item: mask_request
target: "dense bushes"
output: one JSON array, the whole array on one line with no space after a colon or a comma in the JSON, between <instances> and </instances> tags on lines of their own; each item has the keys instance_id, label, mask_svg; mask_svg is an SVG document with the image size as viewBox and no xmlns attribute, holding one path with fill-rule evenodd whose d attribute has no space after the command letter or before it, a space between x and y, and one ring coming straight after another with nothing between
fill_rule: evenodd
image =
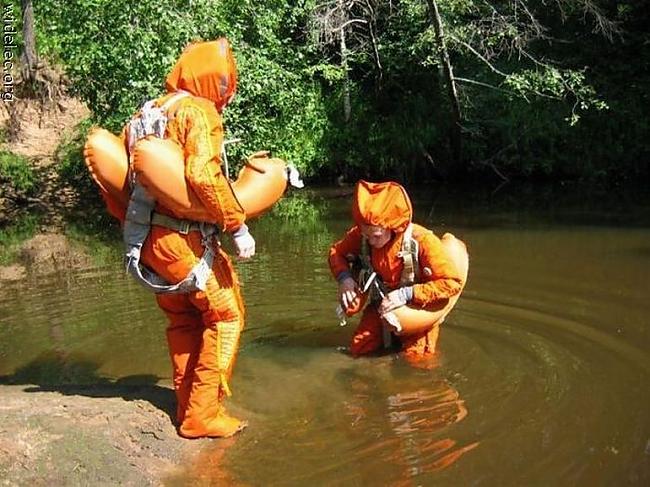
<instances>
[{"instance_id":1,"label":"dense bushes","mask_svg":"<svg viewBox=\"0 0 650 487\"><path fill-rule=\"evenodd\" d=\"M39 50L64 64L77 92L91 107L99 123L116 132L141 103L161 93L164 76L188 41L225 35L232 40L240 71L239 95L225 113L228 138L242 138L242 142L229 148L232 162L241 160L246 153L265 148L297 164L309 177L390 177L407 180L443 177L451 163L459 162L476 177L542 178L591 178L647 174L649 152L644 107L648 74L643 67L650 53L644 35L646 12L634 2L582 1L562 2L562 15L555 9L561 2L526 1L527 10L520 15L520 2L478 2L471 0L438 0L455 75L466 80L459 83L462 145L461 160L455 162L449 140L455 126L440 64L439 45L432 31L430 13L424 0L346 2L222 0L140 0L45 0L35 3ZM324 35L325 18L347 25L347 57L342 59L336 25L329 25L329 36ZM343 109L346 95L350 101L349 118ZM599 26L614 29L598 33Z\"/></svg>"},{"instance_id":2,"label":"dense bushes","mask_svg":"<svg viewBox=\"0 0 650 487\"><path fill-rule=\"evenodd\" d=\"M270 149L308 172L315 172L325 159L320 142L324 128L323 104L319 85L313 81L307 69L308 46L290 40L305 38L300 9L282 2L210 1L193 2L148 0L133 2L126 0L47 0L36 4L40 24L39 43L41 51L62 61L74 83L74 91L89 104L100 124L116 132L142 103L163 93L164 79L183 47L192 40L214 38L225 35L232 41L240 72L238 95L226 112L227 138L242 138L242 143L230 148L234 162L253 150Z\"/></svg>"}]
</instances>

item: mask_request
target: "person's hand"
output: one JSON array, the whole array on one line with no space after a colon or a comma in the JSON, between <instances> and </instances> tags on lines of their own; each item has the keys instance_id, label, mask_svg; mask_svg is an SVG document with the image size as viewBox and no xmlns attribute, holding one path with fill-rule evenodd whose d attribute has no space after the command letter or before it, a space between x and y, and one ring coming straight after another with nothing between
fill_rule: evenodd
<instances>
[{"instance_id":1,"label":"person's hand","mask_svg":"<svg viewBox=\"0 0 650 487\"><path fill-rule=\"evenodd\" d=\"M355 281L352 277L348 277L339 282L339 300L343 307L343 309L349 308L352 303L357 296L357 286Z\"/></svg>"},{"instance_id":2,"label":"person's hand","mask_svg":"<svg viewBox=\"0 0 650 487\"><path fill-rule=\"evenodd\" d=\"M382 300L379 306L378 312L382 315L386 314L391 311L404 305L408 302L407 294L404 290L404 288L399 288L388 293Z\"/></svg>"},{"instance_id":3,"label":"person's hand","mask_svg":"<svg viewBox=\"0 0 650 487\"><path fill-rule=\"evenodd\" d=\"M235 246L237 250L237 254L240 259L247 259L251 257L255 254L255 241L251 234L249 233L247 225L243 224L240 228L232 234Z\"/></svg>"}]
</instances>

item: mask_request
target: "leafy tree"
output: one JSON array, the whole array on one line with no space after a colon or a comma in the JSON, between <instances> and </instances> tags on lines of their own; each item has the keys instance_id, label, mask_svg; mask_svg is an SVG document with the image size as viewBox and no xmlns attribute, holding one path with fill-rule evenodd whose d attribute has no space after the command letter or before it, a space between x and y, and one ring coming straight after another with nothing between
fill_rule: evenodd
<instances>
[{"instance_id":1,"label":"leafy tree","mask_svg":"<svg viewBox=\"0 0 650 487\"><path fill-rule=\"evenodd\" d=\"M227 35L235 48L240 74L239 95L225 113L229 138L242 138L241 144L229 146L230 159L236 161L252 150L267 148L297 164L306 174L328 179L339 176L352 180L360 176L406 180L460 176L511 178L611 177L618 174L648 174L648 127L642 101L647 101L648 13L641 2L634 0L404 0L384 2L378 0L270 1L262 3L249 0L143 0L135 3L124 0L45 0L35 3L37 40L40 51L64 64L78 94L90 105L99 123L117 131L141 103L160 94L164 77L188 41Z\"/></svg>"}]
</instances>

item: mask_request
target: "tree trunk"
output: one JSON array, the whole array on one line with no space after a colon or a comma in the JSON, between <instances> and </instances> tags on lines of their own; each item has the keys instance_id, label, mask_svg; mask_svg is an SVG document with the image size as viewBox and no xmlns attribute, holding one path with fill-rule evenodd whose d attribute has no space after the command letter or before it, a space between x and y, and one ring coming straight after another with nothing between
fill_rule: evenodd
<instances>
[{"instance_id":1,"label":"tree trunk","mask_svg":"<svg viewBox=\"0 0 650 487\"><path fill-rule=\"evenodd\" d=\"M432 25L434 29L435 35L440 51L440 58L447 87L447 91L451 107L452 126L450 136L450 141L453 165L456 170L461 170L461 111L452 67L444 38L443 26L436 0L427 0Z\"/></svg>"},{"instance_id":2,"label":"tree trunk","mask_svg":"<svg viewBox=\"0 0 650 487\"><path fill-rule=\"evenodd\" d=\"M351 114L350 87L348 65L348 53L345 34L345 27L341 27L340 32L340 47L341 63L345 76L344 78L343 97L344 119L347 124L350 120Z\"/></svg>"},{"instance_id":3,"label":"tree trunk","mask_svg":"<svg viewBox=\"0 0 650 487\"><path fill-rule=\"evenodd\" d=\"M25 81L31 81L35 79L35 72L37 68L38 60L36 52L36 45L34 23L34 16L32 0L21 0L22 13L23 23L22 30L24 46L23 57L23 77Z\"/></svg>"}]
</instances>

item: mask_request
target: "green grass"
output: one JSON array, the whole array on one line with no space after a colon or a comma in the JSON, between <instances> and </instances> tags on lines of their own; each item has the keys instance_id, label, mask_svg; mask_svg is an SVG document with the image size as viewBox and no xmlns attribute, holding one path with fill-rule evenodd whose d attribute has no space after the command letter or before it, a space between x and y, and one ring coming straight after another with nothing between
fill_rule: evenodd
<instances>
[{"instance_id":1,"label":"green grass","mask_svg":"<svg viewBox=\"0 0 650 487\"><path fill-rule=\"evenodd\" d=\"M0 180L3 184L7 183L19 191L28 193L34 190L36 186L36 178L27 158L2 150L0 153Z\"/></svg>"}]
</instances>

